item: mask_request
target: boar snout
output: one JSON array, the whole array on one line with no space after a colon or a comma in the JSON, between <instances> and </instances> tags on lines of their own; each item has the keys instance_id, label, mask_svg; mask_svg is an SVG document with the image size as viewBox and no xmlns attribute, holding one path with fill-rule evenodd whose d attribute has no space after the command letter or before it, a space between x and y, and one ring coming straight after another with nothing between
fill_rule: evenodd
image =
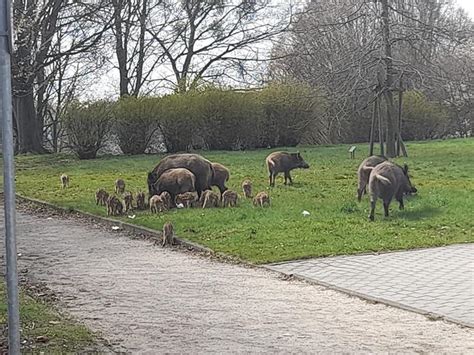
<instances>
[{"instance_id":1,"label":"boar snout","mask_svg":"<svg viewBox=\"0 0 474 355\"><path fill-rule=\"evenodd\" d=\"M303 161L300 166L301 168L306 169L310 168L309 164L304 161Z\"/></svg>"}]
</instances>

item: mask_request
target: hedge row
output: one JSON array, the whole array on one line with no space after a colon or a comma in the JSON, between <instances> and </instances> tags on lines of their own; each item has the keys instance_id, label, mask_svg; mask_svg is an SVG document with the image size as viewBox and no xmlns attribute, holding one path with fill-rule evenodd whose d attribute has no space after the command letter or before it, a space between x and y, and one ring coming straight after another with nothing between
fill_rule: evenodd
<instances>
[{"instance_id":1,"label":"hedge row","mask_svg":"<svg viewBox=\"0 0 474 355\"><path fill-rule=\"evenodd\" d=\"M231 150L281 146L295 146L300 142L305 132L318 124L318 120L326 102L313 90L303 85L274 84L257 91L241 92L212 88L181 94L176 94L159 97L123 98L114 103L102 101L90 103L74 103L67 112L65 125L71 146L81 158L93 158L101 147L110 133L115 133L120 147L125 154L142 154L149 146L152 138L156 131L160 132L168 152L187 151L191 149Z\"/></svg>"}]
</instances>

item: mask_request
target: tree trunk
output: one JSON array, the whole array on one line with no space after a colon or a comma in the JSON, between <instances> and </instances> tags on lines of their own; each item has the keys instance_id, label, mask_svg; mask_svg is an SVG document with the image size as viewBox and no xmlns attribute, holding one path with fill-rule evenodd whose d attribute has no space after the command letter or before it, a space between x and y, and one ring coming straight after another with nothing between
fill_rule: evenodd
<instances>
[{"instance_id":1,"label":"tree trunk","mask_svg":"<svg viewBox=\"0 0 474 355\"><path fill-rule=\"evenodd\" d=\"M377 105L378 97L376 97L374 102L372 119L371 124L370 135L370 139L369 156L375 155L374 154L374 140L375 130L375 126L377 115Z\"/></svg>"},{"instance_id":2,"label":"tree trunk","mask_svg":"<svg viewBox=\"0 0 474 355\"><path fill-rule=\"evenodd\" d=\"M376 103L377 103L378 121L379 140L380 144L380 155L385 155L384 146L384 138L383 131L384 131L383 127L381 111L380 106L380 100L377 100Z\"/></svg>"},{"instance_id":3,"label":"tree trunk","mask_svg":"<svg viewBox=\"0 0 474 355\"><path fill-rule=\"evenodd\" d=\"M395 122L395 115L393 97L392 89L393 83L393 68L392 51L390 39L390 32L388 0L381 0L382 10L381 16L382 18L382 26L384 49L384 59L386 68L384 87L384 96L386 104L387 122L386 152L388 157L392 157L396 156L396 139L398 135L398 126Z\"/></svg>"},{"instance_id":4,"label":"tree trunk","mask_svg":"<svg viewBox=\"0 0 474 355\"><path fill-rule=\"evenodd\" d=\"M34 102L33 91L29 90L23 95L14 97L14 106L18 127L18 133L19 153L44 153L45 151L42 145L42 128L37 118Z\"/></svg>"}]
</instances>

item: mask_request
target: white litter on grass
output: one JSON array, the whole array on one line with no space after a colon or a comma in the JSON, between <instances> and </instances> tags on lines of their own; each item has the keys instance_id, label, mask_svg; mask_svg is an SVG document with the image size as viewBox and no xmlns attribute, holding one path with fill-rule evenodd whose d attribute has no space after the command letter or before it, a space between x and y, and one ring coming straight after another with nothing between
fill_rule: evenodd
<instances>
[{"instance_id":1,"label":"white litter on grass","mask_svg":"<svg viewBox=\"0 0 474 355\"><path fill-rule=\"evenodd\" d=\"M50 217L47 217L47 220L52 220L54 218Z\"/></svg>"},{"instance_id":2,"label":"white litter on grass","mask_svg":"<svg viewBox=\"0 0 474 355\"><path fill-rule=\"evenodd\" d=\"M118 226L112 226L112 228L111 226L112 230L118 230L121 228Z\"/></svg>"},{"instance_id":3,"label":"white litter on grass","mask_svg":"<svg viewBox=\"0 0 474 355\"><path fill-rule=\"evenodd\" d=\"M179 203L175 206L177 206L177 208L184 208L184 205L181 203Z\"/></svg>"},{"instance_id":4,"label":"white litter on grass","mask_svg":"<svg viewBox=\"0 0 474 355\"><path fill-rule=\"evenodd\" d=\"M128 215L128 218L133 219L137 216L135 215Z\"/></svg>"},{"instance_id":5,"label":"white litter on grass","mask_svg":"<svg viewBox=\"0 0 474 355\"><path fill-rule=\"evenodd\" d=\"M310 215L310 212L309 212L305 210L302 212L303 217L304 215L305 217Z\"/></svg>"}]
</instances>

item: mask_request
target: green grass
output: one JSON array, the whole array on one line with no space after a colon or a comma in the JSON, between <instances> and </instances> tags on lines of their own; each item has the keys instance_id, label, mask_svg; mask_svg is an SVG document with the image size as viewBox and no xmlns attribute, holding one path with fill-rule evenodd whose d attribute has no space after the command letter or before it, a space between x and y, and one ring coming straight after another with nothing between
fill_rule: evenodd
<instances>
[{"instance_id":1,"label":"green grass","mask_svg":"<svg viewBox=\"0 0 474 355\"><path fill-rule=\"evenodd\" d=\"M20 317L21 329L22 351L38 353L43 352L48 354L70 352L83 350L94 345L94 336L85 326L77 324L70 320L63 317L55 311L48 305L31 297L23 292L20 292ZM6 290L4 282L0 282L0 343L6 344L7 305L6 300ZM48 341L44 342L36 340L39 337L46 337Z\"/></svg>"},{"instance_id":2,"label":"green grass","mask_svg":"<svg viewBox=\"0 0 474 355\"><path fill-rule=\"evenodd\" d=\"M238 208L205 210L200 209L176 210L160 215L151 215L147 212L136 213L136 219L121 218L130 222L160 230L164 222L172 220L178 235L207 246L216 251L230 254L257 263L273 262L301 258L436 246L469 241L474 241L472 212L474 208L474 138L408 144L409 158L396 161L409 163L413 182L420 193L407 199L405 211L399 211L397 203L392 203L390 218L384 218L380 201L377 206L375 223L368 221L369 203L366 195L361 203L356 202L356 170L368 147L364 144L358 144L358 159L350 160L347 145L308 147L299 147L300 152L311 166L310 170L296 170L292 173L295 182L294 186L284 186L280 176L274 189L269 189L263 160L271 150L262 150L243 152L203 152L203 156L227 166L231 172L229 187L240 192L240 184L245 177L254 181L254 191L268 190L272 199L272 207L265 209L254 208L249 201L242 199ZM160 157L156 155L107 157L90 161L79 161L67 155L46 155L42 156L21 156L17 158L17 187L20 194L51 202L64 207L71 207L105 216L105 208L95 206L94 193L97 188L104 187L111 192L115 178L122 177L131 191L146 190L146 175L158 162ZM71 188L66 190L59 189L59 176L63 171L71 176ZM311 215L303 218L302 210L310 211Z\"/></svg>"}]
</instances>

